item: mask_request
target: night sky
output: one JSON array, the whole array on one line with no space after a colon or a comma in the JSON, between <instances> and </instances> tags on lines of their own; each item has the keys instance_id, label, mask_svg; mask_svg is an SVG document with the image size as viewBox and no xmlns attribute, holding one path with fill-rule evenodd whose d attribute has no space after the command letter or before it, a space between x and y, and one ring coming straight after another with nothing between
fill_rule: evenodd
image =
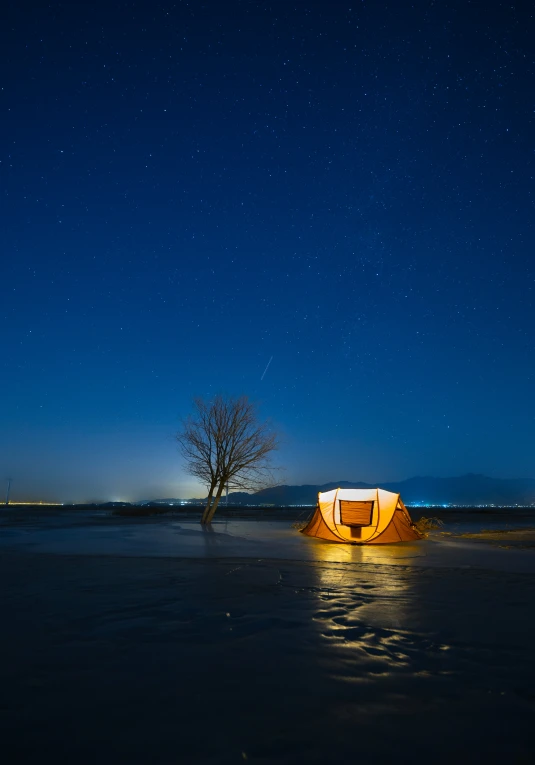
<instances>
[{"instance_id":1,"label":"night sky","mask_svg":"<svg viewBox=\"0 0 535 765\"><path fill-rule=\"evenodd\" d=\"M248 393L282 432L283 445L277 456L288 484L344 480L385 481L427 474L445 476L477 471L498 477L535 476L534 336L535 258L534 207L535 27L530 3L450 1L212 0L167 3L153 2L12 3L1 24L0 119L2 340L0 478L13 477L12 500L81 501L203 495L182 469L173 436L196 395Z\"/></svg>"}]
</instances>

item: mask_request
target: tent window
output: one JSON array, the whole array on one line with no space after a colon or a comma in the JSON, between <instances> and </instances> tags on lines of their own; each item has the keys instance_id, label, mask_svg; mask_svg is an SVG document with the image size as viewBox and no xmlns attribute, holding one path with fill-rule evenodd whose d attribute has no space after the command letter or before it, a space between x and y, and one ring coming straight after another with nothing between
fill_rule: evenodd
<instances>
[{"instance_id":1,"label":"tent window","mask_svg":"<svg viewBox=\"0 0 535 765\"><path fill-rule=\"evenodd\" d=\"M357 527L370 526L372 523L372 518L374 501L356 501L340 500L340 505L341 523L346 526Z\"/></svg>"}]
</instances>

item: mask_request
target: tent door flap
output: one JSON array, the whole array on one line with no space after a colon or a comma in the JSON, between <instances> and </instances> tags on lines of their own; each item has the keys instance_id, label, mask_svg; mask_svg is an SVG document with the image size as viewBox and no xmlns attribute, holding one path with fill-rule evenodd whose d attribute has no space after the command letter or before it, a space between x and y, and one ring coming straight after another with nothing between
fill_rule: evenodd
<instances>
[{"instance_id":1,"label":"tent door flap","mask_svg":"<svg viewBox=\"0 0 535 765\"><path fill-rule=\"evenodd\" d=\"M343 525L351 527L363 527L372 525L372 521L374 501L356 501L340 500L340 520Z\"/></svg>"}]
</instances>

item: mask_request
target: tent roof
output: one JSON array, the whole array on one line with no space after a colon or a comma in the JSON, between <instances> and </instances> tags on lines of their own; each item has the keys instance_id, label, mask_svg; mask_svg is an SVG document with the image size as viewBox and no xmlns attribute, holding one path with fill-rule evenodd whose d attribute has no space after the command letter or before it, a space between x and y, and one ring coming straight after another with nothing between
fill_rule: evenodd
<instances>
[{"instance_id":1,"label":"tent roof","mask_svg":"<svg viewBox=\"0 0 535 765\"><path fill-rule=\"evenodd\" d=\"M326 502L333 501L336 495L338 499L353 501L368 501L378 499L378 488L373 488L371 489L334 489L330 491L322 493L320 492L318 496L320 502ZM391 496L392 498L398 496L397 494L380 489L381 494Z\"/></svg>"}]
</instances>

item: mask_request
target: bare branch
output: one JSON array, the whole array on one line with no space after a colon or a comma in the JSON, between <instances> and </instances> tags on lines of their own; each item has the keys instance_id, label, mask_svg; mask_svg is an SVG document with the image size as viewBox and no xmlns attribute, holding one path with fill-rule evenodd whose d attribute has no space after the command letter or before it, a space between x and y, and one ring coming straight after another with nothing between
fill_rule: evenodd
<instances>
[{"instance_id":1,"label":"bare branch","mask_svg":"<svg viewBox=\"0 0 535 765\"><path fill-rule=\"evenodd\" d=\"M259 422L256 406L245 395L235 398L218 395L210 403L198 398L194 400L194 413L183 421L181 430L176 436L181 454L186 464L187 471L207 486L209 493L209 500L203 516L203 522L210 522L225 487L250 491L255 491L273 484L276 469L272 465L270 459L272 454L278 447L277 435L273 432L267 422Z\"/></svg>"}]
</instances>

